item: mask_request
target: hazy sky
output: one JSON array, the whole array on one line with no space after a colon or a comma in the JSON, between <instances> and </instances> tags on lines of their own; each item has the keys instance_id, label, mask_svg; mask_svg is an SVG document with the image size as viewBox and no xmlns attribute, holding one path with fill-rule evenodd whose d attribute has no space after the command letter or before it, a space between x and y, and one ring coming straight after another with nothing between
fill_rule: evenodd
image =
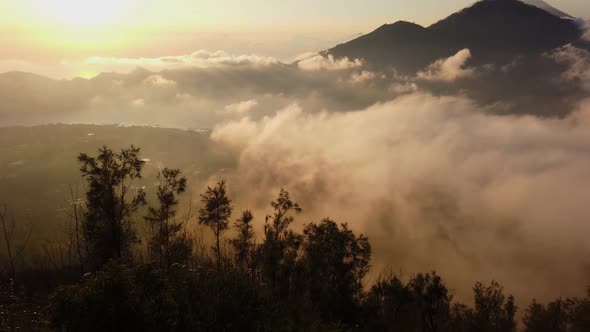
<instances>
[{"instance_id":1,"label":"hazy sky","mask_svg":"<svg viewBox=\"0 0 590 332\"><path fill-rule=\"evenodd\" d=\"M43 66L74 62L93 56L128 57L153 57L191 53L197 50L222 50L237 54L254 53L287 61L304 52L319 51L352 38L360 33L367 33L384 23L406 20L428 25L470 4L474 0L321 0L284 0L271 2L264 0L220 0L216 1L186 0L2 0L0 7L0 72L28 66L46 74L51 74L52 70L44 70ZM551 0L551 4L575 16L590 17L590 7L585 0Z\"/></svg>"}]
</instances>

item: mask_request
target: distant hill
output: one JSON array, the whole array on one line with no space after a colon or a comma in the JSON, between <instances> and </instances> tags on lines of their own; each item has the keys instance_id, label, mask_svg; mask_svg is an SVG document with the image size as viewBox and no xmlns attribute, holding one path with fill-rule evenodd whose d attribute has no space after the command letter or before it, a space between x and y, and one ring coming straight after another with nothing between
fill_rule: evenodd
<instances>
[{"instance_id":1,"label":"distant hill","mask_svg":"<svg viewBox=\"0 0 590 332\"><path fill-rule=\"evenodd\" d=\"M363 58L372 66L393 66L402 73L414 73L438 59L450 56L462 49L469 48L473 55L473 64L501 64L511 62L517 55L538 54L566 44L575 42L580 39L582 32L575 20L561 18L570 16L541 1L529 0L525 3L518 0L482 0L428 27L402 21L381 26L377 30L346 43L337 46L324 52L338 57Z\"/></svg>"}]
</instances>

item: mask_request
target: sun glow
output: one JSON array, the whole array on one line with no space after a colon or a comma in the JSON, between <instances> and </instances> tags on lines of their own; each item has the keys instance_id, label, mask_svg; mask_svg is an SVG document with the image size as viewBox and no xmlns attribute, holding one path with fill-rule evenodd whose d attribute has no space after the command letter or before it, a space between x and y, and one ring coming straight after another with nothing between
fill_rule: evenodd
<instances>
[{"instance_id":1,"label":"sun glow","mask_svg":"<svg viewBox=\"0 0 590 332\"><path fill-rule=\"evenodd\" d=\"M122 13L124 0L39 0L40 8L44 15L62 25L86 26L107 25L116 21Z\"/></svg>"}]
</instances>

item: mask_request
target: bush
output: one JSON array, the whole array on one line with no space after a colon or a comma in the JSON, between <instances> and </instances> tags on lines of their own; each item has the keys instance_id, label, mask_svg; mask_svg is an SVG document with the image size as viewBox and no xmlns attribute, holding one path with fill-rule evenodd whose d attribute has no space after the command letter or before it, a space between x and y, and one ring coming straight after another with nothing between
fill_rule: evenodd
<instances>
[{"instance_id":1,"label":"bush","mask_svg":"<svg viewBox=\"0 0 590 332\"><path fill-rule=\"evenodd\" d=\"M193 271L183 266L175 265L167 275L149 265L129 267L112 261L94 276L88 277L78 285L60 288L51 300L51 322L57 328L68 331L228 331L236 330L249 331L278 330L282 324L275 318L280 317L279 310L267 291L251 281L248 276L239 272Z\"/></svg>"}]
</instances>

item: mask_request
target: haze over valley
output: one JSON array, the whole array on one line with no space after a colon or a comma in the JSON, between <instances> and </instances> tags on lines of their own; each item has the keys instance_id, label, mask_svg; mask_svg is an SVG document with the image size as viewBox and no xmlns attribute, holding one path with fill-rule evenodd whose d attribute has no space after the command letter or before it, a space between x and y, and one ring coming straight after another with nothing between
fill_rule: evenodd
<instances>
[{"instance_id":1,"label":"haze over valley","mask_svg":"<svg viewBox=\"0 0 590 332\"><path fill-rule=\"evenodd\" d=\"M81 287L48 304L52 328L82 330L80 325L57 312L99 285L102 277L128 267L141 275L141 263L153 266L174 289L172 263L181 263L192 271L207 267L225 281L227 271L243 271L247 279L280 299L274 312L283 313L296 330L350 329L412 331L540 331L531 327L532 300L544 303L562 299L586 320L590 301L583 297L590 282L590 180L590 32L587 28L590 6L583 1L483 0L458 6L456 2L423 0L397 8L401 13L420 13L406 18L389 11L394 23L368 22L385 14L367 10L354 22L355 4L332 2L334 14L312 38L290 38L326 10L322 4L295 29L288 14L283 22L257 17L258 2L252 3L251 23L234 18L221 39L208 32L215 25L207 20L182 27L184 34L161 30L160 39L196 40L169 47L155 43L147 47L141 36L121 30L130 41L126 50L97 45L114 36L116 8L107 9L90 25L90 17L59 18L63 26L96 31L55 53L43 61L15 46L14 40L0 41L0 48L13 50L14 55L0 59L0 208L0 214L17 220L11 232L13 252L0 240L0 276L19 281L17 270L75 270L74 282L58 281ZM505 293L515 295L518 312L510 314L508 295L503 313L519 323L467 330L421 321L413 326L365 317L379 281L391 274L406 282L424 271L442 275L454 301L472 304L475 282L500 282ZM354 231L348 252L370 240L370 262L355 271L354 315L321 311L331 307L313 297L295 300L266 276L264 249L270 238L271 221L298 211L269 205L283 188L302 209L287 226L302 238L276 228L276 241L286 240L281 266L291 264L289 291L304 284L316 292L313 266L312 254L313 234L327 236L310 225L329 217ZM112 150L124 172L142 171L127 193L123 174L121 203L126 194L146 191L146 201L127 220L137 241L129 241L129 255L118 254L99 261L91 245L66 263L66 251L75 256L71 208L79 202L87 211L82 220L92 220L93 194L102 173L89 171L106 158L98 149L104 146ZM191 238L191 258L167 264L151 258L154 233L152 204L163 201L161 189L165 169L178 169L187 187L172 194L174 218L184 218L182 235ZM242 227L222 232L196 216L208 207L206 198L219 184L231 200L231 226L245 209L252 213L252 254L262 260L245 270L232 251ZM238 34L239 26L255 30L258 23L278 27L276 32ZM584 331L571 316L563 328L542 331ZM313 5L307 1L287 9L277 4L275 15ZM307 312L292 312L307 305L318 310L319 319ZM223 10L205 3L200 8L214 16ZM398 5L375 0L366 3L383 9ZM125 170L126 162L136 157L130 146L141 148L137 159ZM234 330L212 323L202 330ZM456 323L457 312L447 310L448 321ZM368 34L349 29L373 26ZM136 15L151 18L148 6ZM219 51L200 46L228 45ZM174 324L187 324L179 312ZM297 284L298 272L310 278ZM479 317L475 310L464 317ZM63 8L76 8L66 0ZM49 52L40 43L38 52ZM358 321L342 321L348 315ZM183 1L177 8L190 8ZM252 37L251 42L233 42ZM318 18L307 26L318 26Z\"/></svg>"}]
</instances>

